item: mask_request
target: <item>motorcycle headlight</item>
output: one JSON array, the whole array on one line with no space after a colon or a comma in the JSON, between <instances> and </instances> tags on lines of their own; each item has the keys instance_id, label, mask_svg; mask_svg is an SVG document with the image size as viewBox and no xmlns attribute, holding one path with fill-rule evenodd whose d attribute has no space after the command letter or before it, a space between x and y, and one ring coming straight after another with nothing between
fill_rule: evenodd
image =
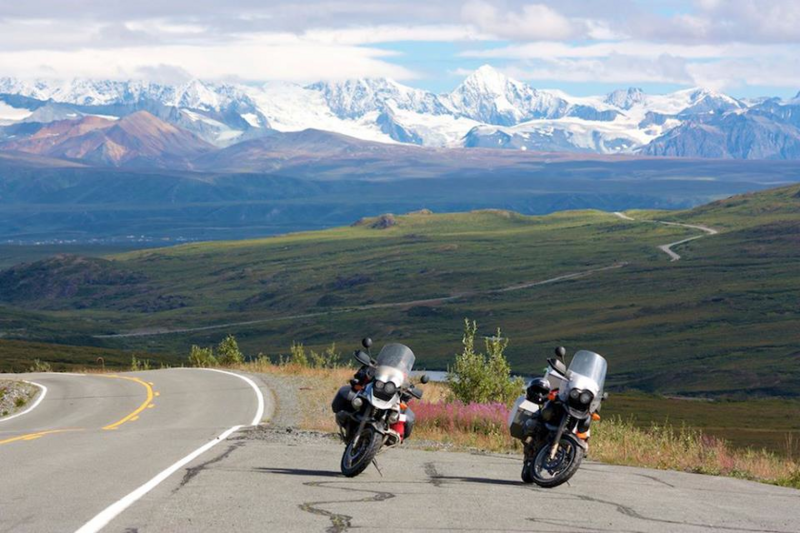
<instances>
[{"instance_id":1,"label":"motorcycle headlight","mask_svg":"<svg viewBox=\"0 0 800 533\"><path fill-rule=\"evenodd\" d=\"M358 410L359 409L363 406L363 402L362 398L357 396L357 397L353 399L351 403L354 408Z\"/></svg>"},{"instance_id":2,"label":"motorcycle headlight","mask_svg":"<svg viewBox=\"0 0 800 533\"><path fill-rule=\"evenodd\" d=\"M580 389L574 388L572 388L569 394L569 397L573 400L578 400L581 393Z\"/></svg>"},{"instance_id":3,"label":"motorcycle headlight","mask_svg":"<svg viewBox=\"0 0 800 533\"><path fill-rule=\"evenodd\" d=\"M395 384L392 382L387 382L384 387L384 392L388 394L393 394L395 393L397 388Z\"/></svg>"},{"instance_id":4,"label":"motorcycle headlight","mask_svg":"<svg viewBox=\"0 0 800 533\"><path fill-rule=\"evenodd\" d=\"M384 390L384 388L386 384L385 382L378 380L377 382L376 380L374 387L375 389L380 391Z\"/></svg>"},{"instance_id":5,"label":"motorcycle headlight","mask_svg":"<svg viewBox=\"0 0 800 533\"><path fill-rule=\"evenodd\" d=\"M590 404L593 398L593 394L588 391L584 391L580 394L579 399L580 403L586 405Z\"/></svg>"}]
</instances>

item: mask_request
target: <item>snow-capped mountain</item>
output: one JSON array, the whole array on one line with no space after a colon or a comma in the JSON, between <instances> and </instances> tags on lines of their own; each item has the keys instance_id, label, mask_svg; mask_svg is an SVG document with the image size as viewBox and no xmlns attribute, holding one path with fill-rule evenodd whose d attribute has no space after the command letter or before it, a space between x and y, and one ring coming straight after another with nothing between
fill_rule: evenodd
<instances>
[{"instance_id":1,"label":"snow-capped mountain","mask_svg":"<svg viewBox=\"0 0 800 533\"><path fill-rule=\"evenodd\" d=\"M627 110L635 105L644 103L646 99L644 92L639 88L631 87L627 89L618 89L608 94L603 102L623 110Z\"/></svg>"},{"instance_id":2,"label":"snow-capped mountain","mask_svg":"<svg viewBox=\"0 0 800 533\"><path fill-rule=\"evenodd\" d=\"M321 93L329 109L338 117L344 119L354 119L374 111L383 112L388 104L395 108L423 114L438 115L447 113L448 109L443 105L438 96L426 91L411 88L388 79L358 79L331 83L316 83L307 88Z\"/></svg>"},{"instance_id":3,"label":"snow-capped mountain","mask_svg":"<svg viewBox=\"0 0 800 533\"><path fill-rule=\"evenodd\" d=\"M537 90L521 82L511 79L486 64L470 75L452 92L445 97L449 107L455 113L483 123L504 126L510 126L529 120L547 118L561 118L569 107L569 103L549 92Z\"/></svg>"},{"instance_id":4,"label":"snow-capped mountain","mask_svg":"<svg viewBox=\"0 0 800 533\"><path fill-rule=\"evenodd\" d=\"M438 94L409 87L388 79L360 79L337 82L321 82L305 86L286 83L269 83L259 86L205 82L197 79L174 85L139 81L77 80L62 82L0 78L0 140L16 140L49 122L93 116L116 120L142 110L186 130L221 148L276 132L294 132L310 128L343 134L363 140L440 147L486 147L524 150L611 153L697 154L675 136L691 129L693 138L698 139L697 130L688 126L717 121L722 128L736 123L739 131L743 122L720 118L732 114L767 114L770 120L796 122L799 115L794 110L800 100L782 102L774 98L743 102L721 93L699 88L652 96L637 88L620 89L597 97L574 97L561 91L538 89L509 77L488 65L474 71L450 93ZM669 139L670 149L659 149L656 141ZM761 128L765 131L784 131L780 128ZM768 147L757 152L772 153Z\"/></svg>"}]
</instances>

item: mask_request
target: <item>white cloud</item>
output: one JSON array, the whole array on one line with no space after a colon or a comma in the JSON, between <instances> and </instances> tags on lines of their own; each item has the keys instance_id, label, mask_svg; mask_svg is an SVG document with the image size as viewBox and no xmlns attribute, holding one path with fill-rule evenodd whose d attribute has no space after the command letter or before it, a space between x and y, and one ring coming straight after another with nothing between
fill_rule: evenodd
<instances>
[{"instance_id":1,"label":"white cloud","mask_svg":"<svg viewBox=\"0 0 800 533\"><path fill-rule=\"evenodd\" d=\"M434 25L408 26L400 25L382 25L376 26L351 27L338 29L313 29L302 33L302 38L313 42L354 45L396 42L421 41L434 42L473 41L488 40L493 37L481 32L476 28L465 25Z\"/></svg>"},{"instance_id":2,"label":"white cloud","mask_svg":"<svg viewBox=\"0 0 800 533\"><path fill-rule=\"evenodd\" d=\"M519 11L509 10L504 11L483 0L471 0L464 5L461 12L464 21L474 25L482 31L507 39L527 41L536 40L556 40L572 38L578 35L578 29L574 23L553 9L543 4L530 4L522 6Z\"/></svg>"},{"instance_id":3,"label":"white cloud","mask_svg":"<svg viewBox=\"0 0 800 533\"><path fill-rule=\"evenodd\" d=\"M523 65L506 68L507 75L520 79L553 82L595 82L618 84L651 83L673 83L691 85L693 81L687 69L687 62L681 58L665 55L653 59L616 55L602 58L554 59L538 62L532 65Z\"/></svg>"},{"instance_id":4,"label":"white cloud","mask_svg":"<svg viewBox=\"0 0 800 533\"><path fill-rule=\"evenodd\" d=\"M111 49L33 50L0 52L0 71L23 77L56 77L61 78L84 77L125 79L143 77L157 65L163 75L167 68L171 74L182 72L206 79L277 80L305 82L321 79L341 79L366 76L411 79L415 77L415 73L385 60L395 54L390 51L361 47L309 43L290 36L269 36L220 45L164 45L127 47Z\"/></svg>"}]
</instances>

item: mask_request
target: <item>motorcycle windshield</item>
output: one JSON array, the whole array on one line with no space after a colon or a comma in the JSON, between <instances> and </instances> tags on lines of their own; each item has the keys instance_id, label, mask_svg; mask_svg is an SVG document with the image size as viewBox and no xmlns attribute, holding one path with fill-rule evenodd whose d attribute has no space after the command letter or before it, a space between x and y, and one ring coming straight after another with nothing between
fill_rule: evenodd
<instances>
[{"instance_id":1,"label":"motorcycle windshield","mask_svg":"<svg viewBox=\"0 0 800 533\"><path fill-rule=\"evenodd\" d=\"M413 353L407 346L401 344L393 343L384 346L377 357L376 362L377 371L376 378L386 374L394 375L401 374L403 381L407 379L415 361L415 357ZM398 386L402 385L402 381L395 384ZM398 381L393 378L392 381Z\"/></svg>"},{"instance_id":2,"label":"motorcycle windshield","mask_svg":"<svg viewBox=\"0 0 800 533\"><path fill-rule=\"evenodd\" d=\"M607 368L607 362L603 357L596 353L585 350L581 350L576 353L571 362L569 369L571 373L583 376L594 381L599 387L602 390L606 376Z\"/></svg>"}]
</instances>

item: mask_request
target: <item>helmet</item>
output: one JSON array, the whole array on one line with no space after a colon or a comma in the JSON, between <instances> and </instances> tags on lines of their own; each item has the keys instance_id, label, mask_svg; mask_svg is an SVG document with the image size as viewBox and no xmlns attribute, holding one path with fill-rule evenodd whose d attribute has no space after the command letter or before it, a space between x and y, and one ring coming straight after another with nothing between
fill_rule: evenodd
<instances>
[{"instance_id":1,"label":"helmet","mask_svg":"<svg viewBox=\"0 0 800 533\"><path fill-rule=\"evenodd\" d=\"M551 390L550 382L545 378L535 378L530 383L526 391L526 400L542 405L545 402Z\"/></svg>"}]
</instances>

